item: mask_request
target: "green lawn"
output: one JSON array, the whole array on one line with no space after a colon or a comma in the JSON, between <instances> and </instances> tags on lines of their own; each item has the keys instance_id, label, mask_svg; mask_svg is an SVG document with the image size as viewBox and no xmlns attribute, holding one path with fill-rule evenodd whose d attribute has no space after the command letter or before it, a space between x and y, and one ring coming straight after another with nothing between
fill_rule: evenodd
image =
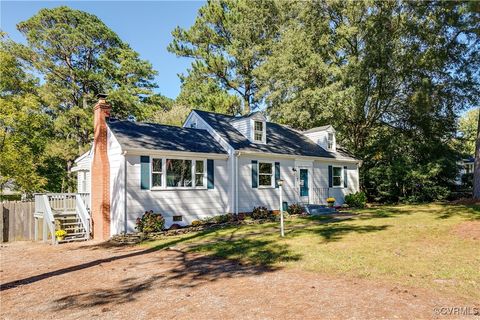
<instances>
[{"instance_id":1,"label":"green lawn","mask_svg":"<svg viewBox=\"0 0 480 320\"><path fill-rule=\"evenodd\" d=\"M356 211L359 215L349 220L338 220L327 217L296 217L286 220L286 235L283 239L279 237L279 223L267 223L259 225L245 225L193 233L142 244L160 249L171 246L178 246L187 250L209 254L229 259L238 259L246 263L260 264L275 267L295 268L327 274L366 278L389 282L440 290L474 298L480 298L480 239L472 237L460 237L455 228L462 223L480 224L480 206L459 206L439 204L428 205L390 206Z\"/></svg>"}]
</instances>

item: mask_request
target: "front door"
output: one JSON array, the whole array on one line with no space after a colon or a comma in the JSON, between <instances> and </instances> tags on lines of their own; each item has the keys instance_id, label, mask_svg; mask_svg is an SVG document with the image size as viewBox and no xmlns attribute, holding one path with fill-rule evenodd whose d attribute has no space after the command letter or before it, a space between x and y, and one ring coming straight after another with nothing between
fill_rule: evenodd
<instances>
[{"instance_id":1,"label":"front door","mask_svg":"<svg viewBox=\"0 0 480 320\"><path fill-rule=\"evenodd\" d=\"M302 202L307 203L309 202L309 188L308 173L308 169L300 169L300 176L299 174L300 182L300 195Z\"/></svg>"}]
</instances>

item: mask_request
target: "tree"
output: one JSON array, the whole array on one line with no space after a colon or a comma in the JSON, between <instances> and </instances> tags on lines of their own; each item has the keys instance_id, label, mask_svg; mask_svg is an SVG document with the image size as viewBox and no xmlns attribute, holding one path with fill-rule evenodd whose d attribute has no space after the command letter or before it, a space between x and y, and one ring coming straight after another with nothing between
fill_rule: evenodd
<instances>
[{"instance_id":1,"label":"tree","mask_svg":"<svg viewBox=\"0 0 480 320\"><path fill-rule=\"evenodd\" d=\"M479 25L479 14L466 2L334 2L312 1L287 3L281 9L282 27L268 58L254 73L260 84L259 96L266 101L268 113L272 119L302 129L331 123L337 130L339 142L364 161L361 173L364 187L370 188L370 194L387 200L386 193L391 194L390 200L421 194L428 195L427 177L439 176L443 179L433 179L436 185L446 188L452 181L451 172L456 172L455 158L459 155L449 145L455 134L457 114L467 107L479 103L479 38L477 32ZM407 177L418 186L410 188L403 177ZM386 146L384 142L395 144Z\"/></svg>"},{"instance_id":2,"label":"tree","mask_svg":"<svg viewBox=\"0 0 480 320\"><path fill-rule=\"evenodd\" d=\"M467 112L461 117L459 121L460 141L460 147L461 151L470 156L475 154L475 148L477 132L479 109L475 108Z\"/></svg>"},{"instance_id":3,"label":"tree","mask_svg":"<svg viewBox=\"0 0 480 320\"><path fill-rule=\"evenodd\" d=\"M176 100L178 105L187 106L191 108L195 108L219 113L235 115L241 112L241 101L237 96L229 94L226 90L222 89L212 78L204 76L200 74L196 74L191 70L187 76L181 76L181 91Z\"/></svg>"},{"instance_id":4,"label":"tree","mask_svg":"<svg viewBox=\"0 0 480 320\"><path fill-rule=\"evenodd\" d=\"M61 185L66 188L72 183L68 175L58 174L59 170L69 172L75 158L87 149L93 137L93 113L90 108L95 102L97 93L107 93L113 108L112 113L118 118L126 118L131 115L143 119L161 107L154 104L159 101L153 90L156 86L153 80L156 73L149 62L141 59L138 54L125 43L97 17L88 13L62 6L54 9L42 9L36 15L17 25L18 30L26 37L27 43L23 45L5 40L5 46L12 55L19 58L24 65L30 68L43 79L43 83L37 85L35 96L41 101L43 113L51 118L53 122L49 143L45 148L51 159L43 173L48 179L47 189L54 191L64 191L56 189Z\"/></svg>"},{"instance_id":5,"label":"tree","mask_svg":"<svg viewBox=\"0 0 480 320\"><path fill-rule=\"evenodd\" d=\"M178 56L192 58L194 59L189 75L195 79L202 78L212 80L203 80L202 84L206 86L208 90L214 90L217 85L226 92L233 92L242 99L244 113L249 113L258 103L256 96L258 88L253 72L263 61L269 49L270 44L276 32L277 26L276 21L277 11L275 2L271 0L251 1L216 0L210 1L200 9L196 20L193 26L187 30L177 27L172 33L174 39L167 49ZM195 92L186 90L184 96ZM185 101L191 98L182 97ZM207 95L207 99L213 96Z\"/></svg>"},{"instance_id":6,"label":"tree","mask_svg":"<svg viewBox=\"0 0 480 320\"><path fill-rule=\"evenodd\" d=\"M113 112L117 117L124 118L131 114L136 115L140 113L145 99L152 95L155 85L152 81L156 73L152 68L151 64L140 59L138 54L120 40L118 36L94 15L64 6L52 9L42 9L36 15L25 21L18 24L18 29L27 38L27 45L15 45L15 53L44 77L45 83L41 91L46 103L60 121L56 126L62 135L77 142L78 154L91 139L92 127L90 106L95 103L97 93L108 93L113 106Z\"/></svg>"},{"instance_id":7,"label":"tree","mask_svg":"<svg viewBox=\"0 0 480 320\"><path fill-rule=\"evenodd\" d=\"M476 112L478 113L477 128L477 133L475 149L474 174L474 181L473 198L479 200L480 200L480 112Z\"/></svg>"},{"instance_id":8,"label":"tree","mask_svg":"<svg viewBox=\"0 0 480 320\"><path fill-rule=\"evenodd\" d=\"M44 161L43 151L50 136L49 131L52 125L50 117L42 112L42 105L36 94L36 80L24 72L19 61L2 46L0 50L0 193L2 193L3 187L6 183L14 182L16 188L23 191L30 192L41 190L46 185L47 181L41 172Z\"/></svg>"}]
</instances>

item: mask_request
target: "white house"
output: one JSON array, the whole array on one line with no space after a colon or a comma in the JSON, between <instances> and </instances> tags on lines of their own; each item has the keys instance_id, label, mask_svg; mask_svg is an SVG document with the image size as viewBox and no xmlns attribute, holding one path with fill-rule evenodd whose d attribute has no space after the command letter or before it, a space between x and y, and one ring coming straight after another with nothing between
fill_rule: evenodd
<instances>
[{"instance_id":1,"label":"white house","mask_svg":"<svg viewBox=\"0 0 480 320\"><path fill-rule=\"evenodd\" d=\"M333 127L326 126L300 132L279 124L268 122L262 114L257 112L246 116L236 117L196 110L190 113L182 127L114 120L110 116L110 107L103 96L95 107L95 135L93 148L89 153L77 159L76 166L82 179L79 183L79 192L90 188L92 217L94 224L94 238L105 239L115 234L134 231L136 218L148 210L162 213L166 219L166 226L176 223L186 225L195 220L226 213L236 213L251 212L255 206L264 206L272 210L280 210L278 180L284 180L283 199L287 204L298 203L323 204L328 196L334 197L338 204L342 204L345 195L359 191L359 161L337 145ZM85 161L91 161L85 167Z\"/></svg>"}]
</instances>

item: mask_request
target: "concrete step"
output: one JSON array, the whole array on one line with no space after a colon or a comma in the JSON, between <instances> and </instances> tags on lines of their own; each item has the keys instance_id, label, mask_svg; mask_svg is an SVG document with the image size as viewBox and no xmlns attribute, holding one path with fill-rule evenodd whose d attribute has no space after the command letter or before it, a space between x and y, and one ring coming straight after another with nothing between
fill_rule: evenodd
<instances>
[{"instance_id":1,"label":"concrete step","mask_svg":"<svg viewBox=\"0 0 480 320\"><path fill-rule=\"evenodd\" d=\"M336 210L335 208L331 208L324 205L310 204L306 205L305 206L305 212L307 212L307 214L314 215L331 214L336 212Z\"/></svg>"}]
</instances>

